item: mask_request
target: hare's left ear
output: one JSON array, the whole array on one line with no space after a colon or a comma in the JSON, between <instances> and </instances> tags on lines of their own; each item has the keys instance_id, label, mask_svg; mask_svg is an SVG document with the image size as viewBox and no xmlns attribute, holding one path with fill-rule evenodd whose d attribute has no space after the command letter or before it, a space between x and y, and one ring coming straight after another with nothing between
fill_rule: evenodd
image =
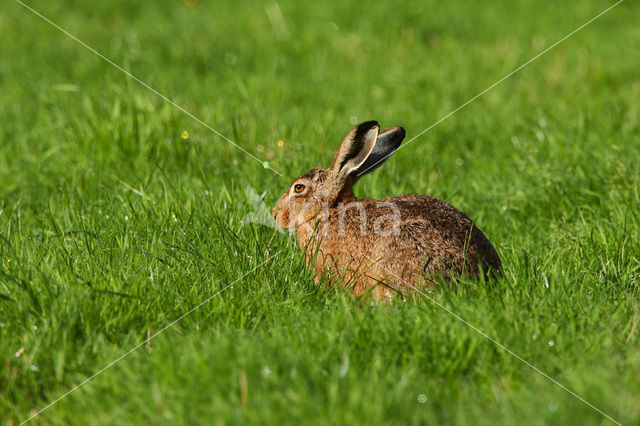
<instances>
[{"instance_id":1,"label":"hare's left ear","mask_svg":"<svg viewBox=\"0 0 640 426\"><path fill-rule=\"evenodd\" d=\"M348 133L334 157L331 165L328 170L333 184L337 189L341 189L347 181L347 178L359 170L367 160L375 146L379 132L379 124L375 121L367 121L357 125Z\"/></svg>"},{"instance_id":2,"label":"hare's left ear","mask_svg":"<svg viewBox=\"0 0 640 426\"><path fill-rule=\"evenodd\" d=\"M401 127L396 126L386 129L379 134L372 150L362 165L358 169L356 176L359 177L373 171L379 167L397 150L405 136L405 130Z\"/></svg>"}]
</instances>

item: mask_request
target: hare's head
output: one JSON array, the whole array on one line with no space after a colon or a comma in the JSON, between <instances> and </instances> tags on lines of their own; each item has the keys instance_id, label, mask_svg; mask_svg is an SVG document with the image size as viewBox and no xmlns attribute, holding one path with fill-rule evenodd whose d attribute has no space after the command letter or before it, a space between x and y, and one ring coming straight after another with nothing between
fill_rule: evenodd
<instances>
[{"instance_id":1,"label":"hare's head","mask_svg":"<svg viewBox=\"0 0 640 426\"><path fill-rule=\"evenodd\" d=\"M405 135L405 131L400 127L394 127L386 129L380 132L378 123L374 121L367 121L357 125L348 133L334 157L331 165L328 169L314 168L305 174L300 176L293 181L273 209L273 216L280 228L286 228L292 231L309 222L322 219L329 209L341 202L347 202L353 199L353 186L360 176L373 171L388 159L399 146Z\"/></svg>"}]
</instances>

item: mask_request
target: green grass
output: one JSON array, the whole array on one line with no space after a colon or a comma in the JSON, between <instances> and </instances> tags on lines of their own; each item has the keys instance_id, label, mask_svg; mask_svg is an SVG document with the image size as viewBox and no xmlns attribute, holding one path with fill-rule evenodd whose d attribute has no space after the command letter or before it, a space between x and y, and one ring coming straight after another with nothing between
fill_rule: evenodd
<instances>
[{"instance_id":1,"label":"green grass","mask_svg":"<svg viewBox=\"0 0 640 426\"><path fill-rule=\"evenodd\" d=\"M363 306L341 292L315 286L298 249L286 235L258 225L242 226L241 219L253 210L244 193L248 186L265 193L271 207L292 178L314 166L327 166L340 141L356 120L377 119L384 126L403 125L411 137L607 7L609 1L539 2L315 2L202 2L189 9L179 1L134 2L28 1L33 7L285 175L279 177L13 1L8 0L0 8L0 422L7 425L20 422L241 276L247 275L170 328L35 418L33 424L192 424L296 423L325 424L607 424L606 418L422 296L391 306ZM640 174L640 84L639 80L640 6L628 0L405 148L356 187L357 194L374 198L415 191L443 198L470 215L497 246L506 272L493 288L470 284L438 290L432 297L618 421L628 425L640 423Z\"/></svg>"}]
</instances>

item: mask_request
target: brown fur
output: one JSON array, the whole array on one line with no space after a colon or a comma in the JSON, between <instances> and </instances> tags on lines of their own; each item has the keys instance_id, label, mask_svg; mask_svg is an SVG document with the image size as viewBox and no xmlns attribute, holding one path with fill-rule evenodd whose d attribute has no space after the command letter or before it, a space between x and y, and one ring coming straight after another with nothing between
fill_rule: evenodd
<instances>
[{"instance_id":1,"label":"brown fur","mask_svg":"<svg viewBox=\"0 0 640 426\"><path fill-rule=\"evenodd\" d=\"M392 144L382 151L393 153L404 136L402 128L388 129L378 135L376 122L367 122L357 126L347 136L329 169L314 168L294 181L272 210L278 226L297 231L298 241L309 263L313 263L317 282L324 274L333 283L341 283L351 288L357 297L369 291L375 299L382 300L392 297L396 291L405 292L410 289L431 286L436 276L461 276L476 277L481 272L500 271L501 262L493 246L477 226L465 215L444 201L424 195L406 194L379 200L365 199L357 200L353 193L353 186L359 177L358 172L368 165L372 170L380 164L362 161L368 155L362 150L371 150L371 138L395 138ZM293 189L296 184L305 185L305 190L298 195ZM363 136L369 140L356 140L367 130L376 131ZM349 165L349 157L358 160Z\"/></svg>"}]
</instances>

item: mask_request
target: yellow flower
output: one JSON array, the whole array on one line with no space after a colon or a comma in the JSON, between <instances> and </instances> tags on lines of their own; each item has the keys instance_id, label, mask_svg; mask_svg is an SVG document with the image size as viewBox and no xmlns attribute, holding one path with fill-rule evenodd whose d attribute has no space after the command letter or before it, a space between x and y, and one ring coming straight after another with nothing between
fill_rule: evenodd
<instances>
[{"instance_id":1,"label":"yellow flower","mask_svg":"<svg viewBox=\"0 0 640 426\"><path fill-rule=\"evenodd\" d=\"M277 144L279 148L280 147L283 147L284 145L284 141L280 140L279 140Z\"/></svg>"},{"instance_id":2,"label":"yellow flower","mask_svg":"<svg viewBox=\"0 0 640 426\"><path fill-rule=\"evenodd\" d=\"M187 130L186 130L182 132L181 136L183 140L187 140L189 138L189 134Z\"/></svg>"}]
</instances>

